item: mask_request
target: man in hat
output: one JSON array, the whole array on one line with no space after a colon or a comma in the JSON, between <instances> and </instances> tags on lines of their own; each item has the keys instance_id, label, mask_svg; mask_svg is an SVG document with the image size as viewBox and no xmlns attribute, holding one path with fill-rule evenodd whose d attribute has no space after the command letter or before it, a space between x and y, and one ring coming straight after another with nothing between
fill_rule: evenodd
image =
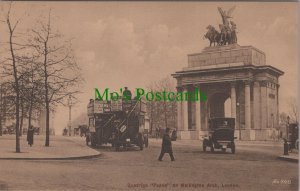
<instances>
[{"instance_id":1,"label":"man in hat","mask_svg":"<svg viewBox=\"0 0 300 191\"><path fill-rule=\"evenodd\" d=\"M169 134L170 130L170 128L166 128L165 134L163 135L162 146L161 152L159 157L158 160L161 161L162 161L162 159L165 153L169 153L171 160L171 161L175 161L173 154L172 147L171 139Z\"/></svg>"},{"instance_id":2,"label":"man in hat","mask_svg":"<svg viewBox=\"0 0 300 191\"><path fill-rule=\"evenodd\" d=\"M123 99L125 99L127 101L131 100L132 95L131 91L127 88L129 87L125 87L125 89L123 93Z\"/></svg>"}]
</instances>

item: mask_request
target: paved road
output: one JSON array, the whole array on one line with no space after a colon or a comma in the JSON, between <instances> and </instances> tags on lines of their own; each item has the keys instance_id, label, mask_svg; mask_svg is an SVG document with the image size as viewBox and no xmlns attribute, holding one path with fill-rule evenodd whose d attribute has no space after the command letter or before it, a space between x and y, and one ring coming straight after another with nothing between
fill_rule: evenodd
<instances>
[{"instance_id":1,"label":"paved road","mask_svg":"<svg viewBox=\"0 0 300 191\"><path fill-rule=\"evenodd\" d=\"M177 161L171 162L168 155L165 156L163 162L156 161L160 150L160 141L152 140L150 147L141 151L133 151L115 152L106 147L98 148L103 154L102 158L78 160L56 161L0 161L0 189L19 190L189 190L241 190L245 191L250 190L261 190L265 191L270 190L298 190L298 164L276 159L282 152L281 148L277 146L273 147L261 145L237 145L237 151L235 155L229 153L216 152L215 154L202 152L201 147L194 144L189 145L178 142L174 142L174 154Z\"/></svg>"}]
</instances>

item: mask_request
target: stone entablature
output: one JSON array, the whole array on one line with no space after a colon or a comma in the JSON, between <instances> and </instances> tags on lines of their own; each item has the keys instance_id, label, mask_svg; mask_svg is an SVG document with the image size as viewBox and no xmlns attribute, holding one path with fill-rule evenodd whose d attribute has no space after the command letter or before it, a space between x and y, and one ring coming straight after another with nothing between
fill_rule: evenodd
<instances>
[{"instance_id":1,"label":"stone entablature","mask_svg":"<svg viewBox=\"0 0 300 191\"><path fill-rule=\"evenodd\" d=\"M224 46L210 47L206 47L201 53L191 54L188 55L188 67L182 70L188 70L195 67L202 69L216 68L225 67L231 67L249 65L261 66L266 64L266 58L265 53L256 48L252 46L239 46L237 43L232 45Z\"/></svg>"},{"instance_id":2,"label":"stone entablature","mask_svg":"<svg viewBox=\"0 0 300 191\"><path fill-rule=\"evenodd\" d=\"M198 83L205 84L221 82L242 81L263 81L268 82L271 86L275 88L275 86L279 84L278 80L279 76L283 74L281 71L269 65L259 66L247 65L249 66L229 67L223 68L201 69L196 69L194 68L190 70L179 71L172 75L177 78L178 86L184 86L193 84Z\"/></svg>"}]
</instances>

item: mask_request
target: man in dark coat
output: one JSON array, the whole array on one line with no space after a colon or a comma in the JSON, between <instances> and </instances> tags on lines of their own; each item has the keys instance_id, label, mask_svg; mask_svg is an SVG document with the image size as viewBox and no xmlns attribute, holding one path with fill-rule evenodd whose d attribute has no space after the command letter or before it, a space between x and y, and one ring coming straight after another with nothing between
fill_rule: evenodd
<instances>
[{"instance_id":1,"label":"man in dark coat","mask_svg":"<svg viewBox=\"0 0 300 191\"><path fill-rule=\"evenodd\" d=\"M174 161L175 160L173 155L172 146L171 139L169 134L170 130L169 128L166 128L166 131L164 135L163 134L162 147L160 155L158 159L160 161L162 161L162 159L165 153L169 153L171 160L172 161Z\"/></svg>"},{"instance_id":2,"label":"man in dark coat","mask_svg":"<svg viewBox=\"0 0 300 191\"><path fill-rule=\"evenodd\" d=\"M30 146L30 148L33 144L34 129L33 126L30 126L27 133L27 139L28 143Z\"/></svg>"}]
</instances>

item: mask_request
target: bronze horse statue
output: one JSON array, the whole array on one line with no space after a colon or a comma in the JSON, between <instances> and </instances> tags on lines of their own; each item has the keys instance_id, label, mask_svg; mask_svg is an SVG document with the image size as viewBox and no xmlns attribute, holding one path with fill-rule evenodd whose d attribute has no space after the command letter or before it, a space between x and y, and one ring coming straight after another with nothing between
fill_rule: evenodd
<instances>
[{"instance_id":1,"label":"bronze horse statue","mask_svg":"<svg viewBox=\"0 0 300 191\"><path fill-rule=\"evenodd\" d=\"M213 26L209 25L210 26L207 26L208 31L207 32L204 36L203 38L207 38L210 42L210 47L211 47L212 43L214 47L216 42L218 46L219 44L220 46L219 42L220 42L221 35Z\"/></svg>"},{"instance_id":2,"label":"bronze horse statue","mask_svg":"<svg viewBox=\"0 0 300 191\"><path fill-rule=\"evenodd\" d=\"M236 29L235 25L232 25L232 28L224 26L226 25L220 24L219 27L221 32L218 31L212 26L211 25L207 26L208 31L207 32L204 36L203 38L207 38L210 42L210 48L213 43L213 46L218 46L222 45L231 44L237 43L237 37L235 29Z\"/></svg>"}]
</instances>

